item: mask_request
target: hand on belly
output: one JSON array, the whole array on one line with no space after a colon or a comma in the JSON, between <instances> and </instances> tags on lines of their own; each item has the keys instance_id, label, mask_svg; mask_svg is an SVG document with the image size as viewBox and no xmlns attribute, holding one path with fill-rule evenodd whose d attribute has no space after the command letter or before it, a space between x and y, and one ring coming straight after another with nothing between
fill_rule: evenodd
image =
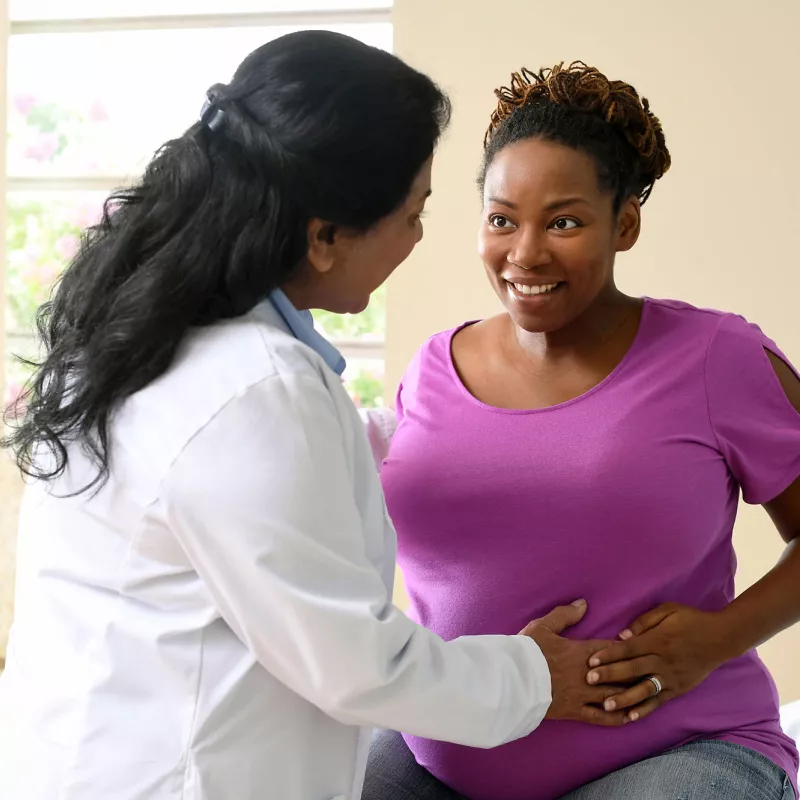
<instances>
[{"instance_id":1,"label":"hand on belly","mask_svg":"<svg viewBox=\"0 0 800 800\"><path fill-rule=\"evenodd\" d=\"M586 615L587 603L581 599L569 606L558 607L544 617L528 624L521 633L535 640L541 650L550 668L552 701L546 717L550 719L571 720L606 726L620 726L628 722L628 715L624 710L605 709L602 704L625 689L623 686L606 683L602 685L589 685L586 680L589 659L600 650L612 646L612 642L603 640L573 641L559 635L568 627L575 625Z\"/></svg>"}]
</instances>

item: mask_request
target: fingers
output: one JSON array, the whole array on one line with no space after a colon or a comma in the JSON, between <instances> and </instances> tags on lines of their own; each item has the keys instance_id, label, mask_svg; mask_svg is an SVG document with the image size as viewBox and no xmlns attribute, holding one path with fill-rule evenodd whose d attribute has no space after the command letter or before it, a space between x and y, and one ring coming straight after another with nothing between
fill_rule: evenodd
<instances>
[{"instance_id":1,"label":"fingers","mask_svg":"<svg viewBox=\"0 0 800 800\"><path fill-rule=\"evenodd\" d=\"M586 687L585 694L582 694L584 704L593 705L601 708L605 707L606 702L612 699L617 700L615 699L627 691L632 687L621 685ZM624 706L619 706L616 708L606 708L610 711L617 710L621 710ZM649 698L645 695L639 703Z\"/></svg>"},{"instance_id":2,"label":"fingers","mask_svg":"<svg viewBox=\"0 0 800 800\"><path fill-rule=\"evenodd\" d=\"M629 628L620 633L620 639L627 640L635 636L639 636L645 632L654 628L675 612L676 608L674 604L669 603L661 605L638 618Z\"/></svg>"},{"instance_id":3,"label":"fingers","mask_svg":"<svg viewBox=\"0 0 800 800\"><path fill-rule=\"evenodd\" d=\"M630 639L626 641L614 643L594 654L589 660L589 666L593 668L612 663L631 660L644 654L646 647L646 643L639 639Z\"/></svg>"},{"instance_id":4,"label":"fingers","mask_svg":"<svg viewBox=\"0 0 800 800\"><path fill-rule=\"evenodd\" d=\"M604 651L608 648L620 644L612 640L594 639L596 640L584 640L577 642L579 644L584 647L587 653L587 664L592 656Z\"/></svg>"},{"instance_id":5,"label":"fingers","mask_svg":"<svg viewBox=\"0 0 800 800\"><path fill-rule=\"evenodd\" d=\"M652 713L663 702L664 694L656 696L655 687L650 681L644 681L631 688L616 686L598 686L586 696L585 703L581 708L579 718L583 721L597 726L615 727L637 721Z\"/></svg>"},{"instance_id":6,"label":"fingers","mask_svg":"<svg viewBox=\"0 0 800 800\"><path fill-rule=\"evenodd\" d=\"M636 722L645 718L658 709L665 699L663 693L656 698L653 698L634 708L627 713L626 722Z\"/></svg>"},{"instance_id":7,"label":"fingers","mask_svg":"<svg viewBox=\"0 0 800 800\"><path fill-rule=\"evenodd\" d=\"M626 709L635 709L635 707L642 705L658 696L659 693L652 681L648 679L644 679L632 687L627 688L620 693L606 699L603 705L606 711L614 711Z\"/></svg>"},{"instance_id":8,"label":"fingers","mask_svg":"<svg viewBox=\"0 0 800 800\"><path fill-rule=\"evenodd\" d=\"M628 715L626 711L607 712L594 706L586 705L581 708L580 715L580 720L590 724L607 727L619 727L629 722Z\"/></svg>"},{"instance_id":9,"label":"fingers","mask_svg":"<svg viewBox=\"0 0 800 800\"><path fill-rule=\"evenodd\" d=\"M560 634L568 627L573 626L582 620L586 613L587 609L587 605L585 600L578 600L570 605L558 607L542 618L532 622L523 630L522 634L527 634L531 631L537 628L544 628L555 634Z\"/></svg>"},{"instance_id":10,"label":"fingers","mask_svg":"<svg viewBox=\"0 0 800 800\"><path fill-rule=\"evenodd\" d=\"M605 684L628 684L642 679L657 672L660 661L657 656L644 656L625 661L618 661L614 663L592 669L587 676L587 681L590 685Z\"/></svg>"}]
</instances>

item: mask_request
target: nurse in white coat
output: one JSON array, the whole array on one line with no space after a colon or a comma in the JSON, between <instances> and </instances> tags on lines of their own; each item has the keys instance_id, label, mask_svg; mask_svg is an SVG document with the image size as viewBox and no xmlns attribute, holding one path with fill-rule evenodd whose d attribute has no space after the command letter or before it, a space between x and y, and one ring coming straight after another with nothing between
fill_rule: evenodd
<instances>
[{"instance_id":1,"label":"nurse in white coat","mask_svg":"<svg viewBox=\"0 0 800 800\"><path fill-rule=\"evenodd\" d=\"M115 194L100 225L90 232L39 319L44 353L8 441L29 479L20 525L16 618L0 690L0 798L13 800L358 800L372 725L479 747L492 747L530 733L546 714L618 725L621 718L596 709L608 691L586 686L585 661L598 647L556 635L585 614L585 605L563 608L514 637L467 637L447 644L410 621L391 604L396 543L359 415L340 384L343 359L316 333L304 308L357 312L422 236L420 217L430 186L431 157L450 107L432 81L385 53L332 33L305 32L273 41L246 58L230 84L213 87L199 121L160 151L137 184ZM446 292L433 273L427 291Z\"/></svg>"}]
</instances>

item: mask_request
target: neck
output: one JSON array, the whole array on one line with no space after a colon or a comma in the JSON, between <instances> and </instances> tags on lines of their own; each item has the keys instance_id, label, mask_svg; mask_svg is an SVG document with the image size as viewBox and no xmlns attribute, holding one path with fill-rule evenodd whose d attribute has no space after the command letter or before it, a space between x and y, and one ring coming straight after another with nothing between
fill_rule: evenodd
<instances>
[{"instance_id":1,"label":"neck","mask_svg":"<svg viewBox=\"0 0 800 800\"><path fill-rule=\"evenodd\" d=\"M554 359L581 355L596 351L628 330L629 325L634 321L638 322L642 301L624 294L615 287L611 287L609 291L595 301L581 316L565 327L555 331L543 332L530 332L515 326L516 341L526 355L539 359L545 358Z\"/></svg>"},{"instance_id":2,"label":"neck","mask_svg":"<svg viewBox=\"0 0 800 800\"><path fill-rule=\"evenodd\" d=\"M297 278L288 281L279 287L286 295L294 307L299 311L303 311L318 307L313 301L313 289L309 285L309 281L303 278Z\"/></svg>"}]
</instances>

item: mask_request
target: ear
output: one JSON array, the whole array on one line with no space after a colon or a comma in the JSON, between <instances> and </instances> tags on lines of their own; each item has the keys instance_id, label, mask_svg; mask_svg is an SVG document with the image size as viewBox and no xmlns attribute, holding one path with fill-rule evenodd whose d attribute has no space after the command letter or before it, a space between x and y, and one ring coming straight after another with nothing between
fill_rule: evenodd
<instances>
[{"instance_id":1,"label":"ear","mask_svg":"<svg viewBox=\"0 0 800 800\"><path fill-rule=\"evenodd\" d=\"M335 226L320 219L314 218L308 224L307 232L308 240L307 260L310 266L319 273L328 273L333 267L335 262L336 232Z\"/></svg>"},{"instance_id":2,"label":"ear","mask_svg":"<svg viewBox=\"0 0 800 800\"><path fill-rule=\"evenodd\" d=\"M629 250L637 243L641 229L641 207L638 197L632 196L625 201L617 217L617 231L616 252L624 252Z\"/></svg>"}]
</instances>

